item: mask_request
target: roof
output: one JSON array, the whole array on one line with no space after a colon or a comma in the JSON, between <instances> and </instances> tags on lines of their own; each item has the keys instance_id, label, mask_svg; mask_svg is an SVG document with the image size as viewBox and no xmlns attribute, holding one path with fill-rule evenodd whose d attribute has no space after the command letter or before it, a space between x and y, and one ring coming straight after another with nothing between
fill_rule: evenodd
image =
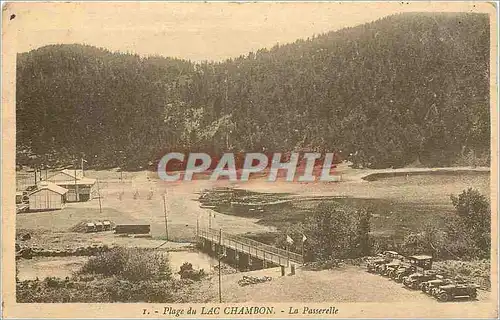
<instances>
[{"instance_id":1,"label":"roof","mask_svg":"<svg viewBox=\"0 0 500 320\"><path fill-rule=\"evenodd\" d=\"M97 179L89 178L81 178L74 181L59 181L58 180L57 185L91 185L95 184L96 180Z\"/></svg>"},{"instance_id":2,"label":"roof","mask_svg":"<svg viewBox=\"0 0 500 320\"><path fill-rule=\"evenodd\" d=\"M78 179L83 178L83 170L65 169L61 171L61 172L70 176L74 178L75 178L75 170L76 172L76 178Z\"/></svg>"},{"instance_id":3,"label":"roof","mask_svg":"<svg viewBox=\"0 0 500 320\"><path fill-rule=\"evenodd\" d=\"M58 171L48 177L48 181L49 180L59 174L62 173L68 176L73 179L75 179L75 170L76 172L76 179L80 179L83 178L83 171L81 170L68 169L65 169Z\"/></svg>"},{"instance_id":4,"label":"roof","mask_svg":"<svg viewBox=\"0 0 500 320\"><path fill-rule=\"evenodd\" d=\"M42 181L37 185L37 189L31 192L29 195L31 195L45 189L53 191L61 195L64 195L68 190L53 183Z\"/></svg>"},{"instance_id":5,"label":"roof","mask_svg":"<svg viewBox=\"0 0 500 320\"><path fill-rule=\"evenodd\" d=\"M426 255L413 255L415 256L411 256L408 258L413 258L419 260L423 260L432 259L432 256Z\"/></svg>"}]
</instances>

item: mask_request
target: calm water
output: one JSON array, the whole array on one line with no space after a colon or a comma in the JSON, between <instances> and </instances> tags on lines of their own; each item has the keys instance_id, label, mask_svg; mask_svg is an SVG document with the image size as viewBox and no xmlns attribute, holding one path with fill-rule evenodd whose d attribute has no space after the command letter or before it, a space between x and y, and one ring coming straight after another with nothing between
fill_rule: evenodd
<instances>
[{"instance_id":1,"label":"calm water","mask_svg":"<svg viewBox=\"0 0 500 320\"><path fill-rule=\"evenodd\" d=\"M22 259L17 261L18 271L18 278L21 280L35 280L37 277L42 280L47 277L56 277L60 278L71 277L73 273L79 270L88 259L87 257L35 257L32 259ZM212 271L214 266L218 264L217 260L203 253L194 251L176 251L174 252L165 252L169 260L172 272L175 277L180 277L177 273L183 263L188 262L192 264L194 269L204 269L207 273Z\"/></svg>"},{"instance_id":2,"label":"calm water","mask_svg":"<svg viewBox=\"0 0 500 320\"><path fill-rule=\"evenodd\" d=\"M193 251L176 251L172 252L168 252L169 263L171 267L173 274L177 277L181 277L177 273L183 263L188 262L193 265L193 269L197 270L202 269L208 273L212 271L214 266L218 265L218 260L211 257L204 253Z\"/></svg>"},{"instance_id":3,"label":"calm water","mask_svg":"<svg viewBox=\"0 0 500 320\"><path fill-rule=\"evenodd\" d=\"M79 270L83 264L87 261L88 257L35 257L31 259L21 259L17 261L18 273L18 278L21 280L35 280L37 277L42 280L47 277L56 277L60 278L71 277L73 273Z\"/></svg>"},{"instance_id":4,"label":"calm water","mask_svg":"<svg viewBox=\"0 0 500 320\"><path fill-rule=\"evenodd\" d=\"M280 229L286 229L287 225L304 221L305 217L314 212L319 204L323 202L331 202L346 205L357 209L366 208L372 212L371 227L373 234L392 234L418 230L424 222L430 222L440 226L446 225L447 217L455 213L450 198L451 194L457 195L469 187L477 189L484 195L489 195L490 185L489 173L472 172L470 173L455 173L423 174L395 176L382 176L368 182L352 184L338 184L334 185L345 194L353 196L339 197L331 196L318 198L296 197L291 198L288 194L251 192L246 190L221 188L209 190L202 194L199 199L200 205L223 214L255 218L259 219L259 223L274 226Z\"/></svg>"}]
</instances>

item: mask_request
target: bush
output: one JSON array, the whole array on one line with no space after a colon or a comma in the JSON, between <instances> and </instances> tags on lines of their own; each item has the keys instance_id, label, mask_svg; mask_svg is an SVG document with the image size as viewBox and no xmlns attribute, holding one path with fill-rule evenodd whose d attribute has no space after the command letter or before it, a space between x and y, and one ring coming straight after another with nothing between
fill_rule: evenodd
<instances>
[{"instance_id":1,"label":"bush","mask_svg":"<svg viewBox=\"0 0 500 320\"><path fill-rule=\"evenodd\" d=\"M110 277L105 279L96 280L88 282L61 280L56 278L51 278L46 281L24 281L17 283L16 290L17 303L55 303L70 302L95 303L118 302L140 302L161 303L176 302L176 292L180 289L175 281L145 281L133 282L119 279L115 277Z\"/></svg>"},{"instance_id":2,"label":"bush","mask_svg":"<svg viewBox=\"0 0 500 320\"><path fill-rule=\"evenodd\" d=\"M107 276L117 275L122 272L123 268L127 261L128 255L127 249L118 247L116 247L107 252L101 253L94 257L92 257L84 264L79 272L81 274L101 274Z\"/></svg>"},{"instance_id":3,"label":"bush","mask_svg":"<svg viewBox=\"0 0 500 320\"><path fill-rule=\"evenodd\" d=\"M491 281L490 277L491 271L491 264L489 260L483 259L485 260L477 260L467 261L453 260L439 261L434 263L434 268L444 271L452 277L459 276L467 281L475 283L479 285L482 289L489 290L491 289Z\"/></svg>"},{"instance_id":4,"label":"bush","mask_svg":"<svg viewBox=\"0 0 500 320\"><path fill-rule=\"evenodd\" d=\"M306 270L311 270L316 271L334 269L339 267L341 263L341 261L337 259L331 259L333 260L320 261L307 263L305 267Z\"/></svg>"},{"instance_id":5,"label":"bush","mask_svg":"<svg viewBox=\"0 0 500 320\"><path fill-rule=\"evenodd\" d=\"M307 218L304 224L303 231L307 238L304 246L306 257L308 261L326 261L334 259L356 258L370 253L371 249L371 241L369 236L370 228L370 212L364 209L359 210L346 206L330 203L321 203L315 212ZM301 243L302 239L297 239L299 244Z\"/></svg>"},{"instance_id":6,"label":"bush","mask_svg":"<svg viewBox=\"0 0 500 320\"><path fill-rule=\"evenodd\" d=\"M129 249L128 259L126 263L124 264L121 276L125 279L132 281L149 280L167 280L171 278L171 274L166 255L161 253L148 251L140 249Z\"/></svg>"},{"instance_id":7,"label":"bush","mask_svg":"<svg viewBox=\"0 0 500 320\"><path fill-rule=\"evenodd\" d=\"M100 274L106 276L116 276L117 278L131 281L154 280L169 280L171 277L171 271L169 267L167 256L161 253L155 252L150 250L137 248L114 248L107 252L101 253L96 256L89 259L82 267L78 274L82 275L89 274Z\"/></svg>"},{"instance_id":8,"label":"bush","mask_svg":"<svg viewBox=\"0 0 500 320\"><path fill-rule=\"evenodd\" d=\"M196 281L198 281L207 275L203 269L198 270L194 270L192 264L187 262L185 262L180 268L179 275L180 273L181 279L188 279Z\"/></svg>"}]
</instances>

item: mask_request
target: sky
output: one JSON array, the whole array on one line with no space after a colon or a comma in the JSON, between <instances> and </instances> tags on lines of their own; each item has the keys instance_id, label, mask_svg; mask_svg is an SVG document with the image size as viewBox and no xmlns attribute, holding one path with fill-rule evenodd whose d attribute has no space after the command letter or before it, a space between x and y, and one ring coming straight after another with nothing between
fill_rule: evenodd
<instances>
[{"instance_id":1,"label":"sky","mask_svg":"<svg viewBox=\"0 0 500 320\"><path fill-rule=\"evenodd\" d=\"M137 53L144 56L157 55L189 59L193 61L212 60L218 61L248 53L263 48L269 48L278 43L283 44L321 33L361 24L400 12L437 10L454 11L472 10L472 4L461 3L431 4L423 2L407 3L394 2L390 3L269 3L171 3L159 2L139 3L135 2L109 3L85 2L87 3L11 3L4 10L4 32L16 32L16 52L25 52L49 44L66 43L83 43L105 48L114 51ZM15 18L5 20L14 14Z\"/></svg>"}]
</instances>

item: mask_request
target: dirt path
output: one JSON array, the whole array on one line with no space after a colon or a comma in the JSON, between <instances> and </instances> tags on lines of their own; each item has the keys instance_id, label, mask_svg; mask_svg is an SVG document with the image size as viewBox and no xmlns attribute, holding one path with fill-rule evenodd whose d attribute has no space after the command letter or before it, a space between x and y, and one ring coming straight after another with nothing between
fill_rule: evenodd
<instances>
[{"instance_id":1,"label":"dirt path","mask_svg":"<svg viewBox=\"0 0 500 320\"><path fill-rule=\"evenodd\" d=\"M414 291L406 288L402 285L382 276L368 273L361 267L345 266L335 270L311 271L298 270L296 275L281 277L279 268L275 268L227 275L222 276L223 302L323 302L327 301L338 302L403 302L422 303L432 305L440 304L436 300L419 291ZM214 276L200 287L195 300L201 302L218 302L218 279ZM271 276L273 281L241 287L236 283L243 275L262 276ZM478 300L487 301L490 297L488 292L480 291ZM462 300L463 304L475 303L475 301Z\"/></svg>"}]
</instances>

